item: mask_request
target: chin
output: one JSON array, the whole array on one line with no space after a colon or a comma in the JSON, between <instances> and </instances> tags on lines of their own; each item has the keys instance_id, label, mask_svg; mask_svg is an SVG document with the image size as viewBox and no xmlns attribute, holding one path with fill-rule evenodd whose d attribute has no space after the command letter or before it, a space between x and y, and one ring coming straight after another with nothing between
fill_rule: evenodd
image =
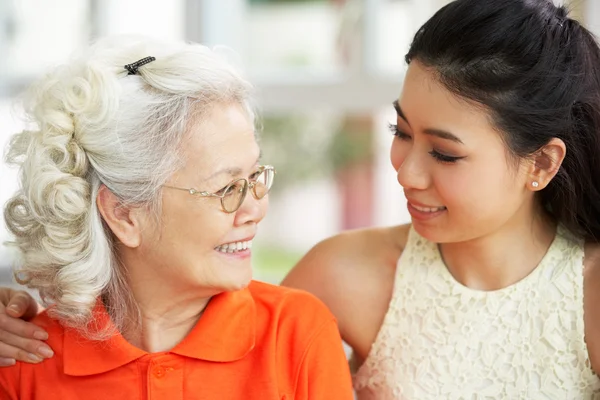
<instances>
[{"instance_id":1,"label":"chin","mask_svg":"<svg viewBox=\"0 0 600 400\"><path fill-rule=\"evenodd\" d=\"M450 243L456 241L449 229L434 225L430 224L425 224L420 221L414 221L413 219L412 223L414 230L422 237L431 242L439 244L444 243Z\"/></svg>"},{"instance_id":2,"label":"chin","mask_svg":"<svg viewBox=\"0 0 600 400\"><path fill-rule=\"evenodd\" d=\"M444 226L422 223L419 221L413 221L412 223L415 230L419 235L431 242L438 244L463 243L479 239L495 232L502 226L494 221L488 221L482 222L464 221L467 223L459 224L444 224Z\"/></svg>"},{"instance_id":3,"label":"chin","mask_svg":"<svg viewBox=\"0 0 600 400\"><path fill-rule=\"evenodd\" d=\"M438 242L438 240L442 235L442 229L436 226L419 221L413 219L411 222L414 229L418 234L429 241L434 242Z\"/></svg>"},{"instance_id":4,"label":"chin","mask_svg":"<svg viewBox=\"0 0 600 400\"><path fill-rule=\"evenodd\" d=\"M235 291L245 289L250 283L252 279L252 273L250 269L249 273L243 274L236 274L227 278L230 278L224 283L223 288L227 291Z\"/></svg>"}]
</instances>

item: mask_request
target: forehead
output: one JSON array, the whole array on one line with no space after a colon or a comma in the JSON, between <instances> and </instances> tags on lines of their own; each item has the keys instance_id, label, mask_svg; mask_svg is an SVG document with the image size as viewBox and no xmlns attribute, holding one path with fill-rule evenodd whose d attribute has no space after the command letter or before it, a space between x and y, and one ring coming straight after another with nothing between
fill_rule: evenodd
<instances>
[{"instance_id":1,"label":"forehead","mask_svg":"<svg viewBox=\"0 0 600 400\"><path fill-rule=\"evenodd\" d=\"M450 131L463 138L465 135L470 136L484 137L489 134L498 139L496 131L492 123L491 114L482 106L453 94L438 81L435 71L425 67L417 61L413 61L408 68L401 94L398 102L404 114L414 129L438 128Z\"/></svg>"},{"instance_id":2,"label":"forehead","mask_svg":"<svg viewBox=\"0 0 600 400\"><path fill-rule=\"evenodd\" d=\"M237 104L226 104L216 106L200 116L190 126L188 140L185 144L185 150L191 163L195 164L195 167L203 169L217 167L221 164L234 162L245 163L248 158L257 158L259 151L252 119L247 110Z\"/></svg>"}]
</instances>

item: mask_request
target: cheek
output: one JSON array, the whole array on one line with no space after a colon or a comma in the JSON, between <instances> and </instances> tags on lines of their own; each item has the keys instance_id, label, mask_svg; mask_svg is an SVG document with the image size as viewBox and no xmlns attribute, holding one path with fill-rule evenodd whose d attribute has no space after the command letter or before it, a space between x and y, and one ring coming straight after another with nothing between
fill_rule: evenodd
<instances>
[{"instance_id":1,"label":"cheek","mask_svg":"<svg viewBox=\"0 0 600 400\"><path fill-rule=\"evenodd\" d=\"M437 168L440 173L434 174L435 186L439 194L445 197L458 199L463 198L470 198L477 193L485 192L489 184L486 173L480 169L472 166L464 165L444 165L440 164Z\"/></svg>"},{"instance_id":2,"label":"cheek","mask_svg":"<svg viewBox=\"0 0 600 400\"><path fill-rule=\"evenodd\" d=\"M185 198L163 203L163 218L162 235L163 243L181 253L197 252L203 249L210 249L219 244L227 232L231 229L233 216L220 211L220 204L209 199Z\"/></svg>"},{"instance_id":3,"label":"cheek","mask_svg":"<svg viewBox=\"0 0 600 400\"><path fill-rule=\"evenodd\" d=\"M442 173L435 175L435 186L438 194L445 205L455 212L472 214L476 210L484 215L488 212L498 212L499 210L511 208L513 203L518 202L517 195L517 188L519 184L514 175L505 164L497 168L490 162L483 165L442 166Z\"/></svg>"},{"instance_id":4,"label":"cheek","mask_svg":"<svg viewBox=\"0 0 600 400\"><path fill-rule=\"evenodd\" d=\"M269 195L267 195L261 200L260 204L261 214L261 219L264 218L268 211L270 202L269 199Z\"/></svg>"}]
</instances>

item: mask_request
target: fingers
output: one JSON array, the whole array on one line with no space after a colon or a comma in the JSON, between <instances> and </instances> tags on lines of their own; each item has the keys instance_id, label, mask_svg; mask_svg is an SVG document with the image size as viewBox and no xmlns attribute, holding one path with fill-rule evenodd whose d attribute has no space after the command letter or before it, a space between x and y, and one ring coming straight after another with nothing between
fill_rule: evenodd
<instances>
[{"instance_id":1,"label":"fingers","mask_svg":"<svg viewBox=\"0 0 600 400\"><path fill-rule=\"evenodd\" d=\"M49 346L42 341L48 339L48 335L44 330L29 322L22 319L31 318L37 314L39 307L33 298L27 293L23 291L16 291L6 288L0 288L0 367L12 365L17 361L21 361L31 363L37 363L42 361L43 359L52 357L53 353Z\"/></svg>"},{"instance_id":2,"label":"fingers","mask_svg":"<svg viewBox=\"0 0 600 400\"><path fill-rule=\"evenodd\" d=\"M39 308L37 302L33 298L33 297L26 292L22 291L15 291L10 298L6 308L6 313L11 316L16 318L20 318L28 320L34 317L38 312Z\"/></svg>"},{"instance_id":3,"label":"fingers","mask_svg":"<svg viewBox=\"0 0 600 400\"><path fill-rule=\"evenodd\" d=\"M48 340L48 334L41 328L32 323L0 313L0 335L3 332L7 332L26 339Z\"/></svg>"},{"instance_id":4,"label":"fingers","mask_svg":"<svg viewBox=\"0 0 600 400\"><path fill-rule=\"evenodd\" d=\"M22 349L12 346L0 342L0 352L1 358L7 360L8 364L12 360L20 361L30 363L37 363L42 362L44 358L40 356Z\"/></svg>"},{"instance_id":5,"label":"fingers","mask_svg":"<svg viewBox=\"0 0 600 400\"><path fill-rule=\"evenodd\" d=\"M0 358L9 359L13 359L26 362L33 363L41 362L43 359L52 357L53 353L49 346L41 341L23 338L5 331L0 331Z\"/></svg>"},{"instance_id":6,"label":"fingers","mask_svg":"<svg viewBox=\"0 0 600 400\"><path fill-rule=\"evenodd\" d=\"M15 359L7 358L0 358L0 367L5 367L14 365L16 362L16 360Z\"/></svg>"}]
</instances>

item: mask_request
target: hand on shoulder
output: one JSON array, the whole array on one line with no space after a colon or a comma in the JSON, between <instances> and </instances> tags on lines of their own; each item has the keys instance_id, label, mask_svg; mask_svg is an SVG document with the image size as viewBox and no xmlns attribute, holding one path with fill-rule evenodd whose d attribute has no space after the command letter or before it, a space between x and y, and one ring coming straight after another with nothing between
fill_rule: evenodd
<instances>
[{"instance_id":1,"label":"hand on shoulder","mask_svg":"<svg viewBox=\"0 0 600 400\"><path fill-rule=\"evenodd\" d=\"M36 363L53 356L53 352L44 341L48 339L48 333L41 327L30 321L43 309L30 294L24 291L16 290L3 286L0 290L0 367L14 365L16 361Z\"/></svg>"}]
</instances>

